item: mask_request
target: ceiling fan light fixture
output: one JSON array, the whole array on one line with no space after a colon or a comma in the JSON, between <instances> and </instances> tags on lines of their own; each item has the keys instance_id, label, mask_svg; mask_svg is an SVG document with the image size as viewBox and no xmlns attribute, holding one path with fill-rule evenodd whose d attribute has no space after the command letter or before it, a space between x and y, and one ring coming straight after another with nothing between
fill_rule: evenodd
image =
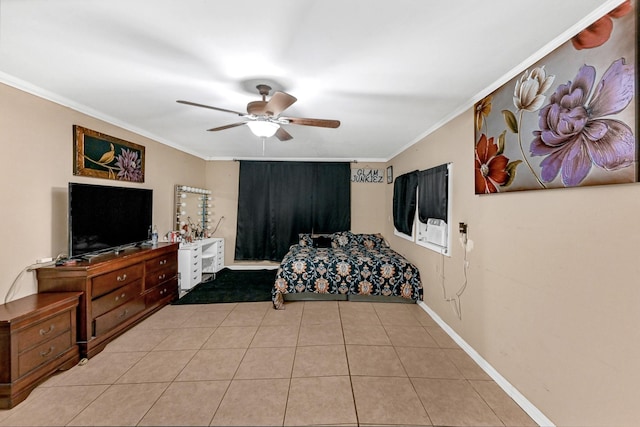
<instances>
[{"instance_id":1,"label":"ceiling fan light fixture","mask_svg":"<svg viewBox=\"0 0 640 427\"><path fill-rule=\"evenodd\" d=\"M247 123L249 127L253 134L259 137L271 137L277 132L280 127L280 125L276 123L268 121L262 120L258 120L256 121L251 121Z\"/></svg>"}]
</instances>

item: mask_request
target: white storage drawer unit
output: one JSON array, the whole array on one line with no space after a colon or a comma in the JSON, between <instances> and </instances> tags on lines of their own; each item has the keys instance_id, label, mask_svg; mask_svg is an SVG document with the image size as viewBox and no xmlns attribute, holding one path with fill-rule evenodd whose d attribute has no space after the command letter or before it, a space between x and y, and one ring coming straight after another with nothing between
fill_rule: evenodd
<instances>
[{"instance_id":1,"label":"white storage drawer unit","mask_svg":"<svg viewBox=\"0 0 640 427\"><path fill-rule=\"evenodd\" d=\"M179 250L178 262L179 264L178 270L180 279L179 281L181 290L188 290L202 281L202 277L203 273L216 273L224 267L224 238L209 238L196 241L192 243L182 243Z\"/></svg>"},{"instance_id":2,"label":"white storage drawer unit","mask_svg":"<svg viewBox=\"0 0 640 427\"><path fill-rule=\"evenodd\" d=\"M180 289L185 290L191 289L194 286L202 281L202 246L197 243L183 244L178 251L178 261L179 283Z\"/></svg>"},{"instance_id":3,"label":"white storage drawer unit","mask_svg":"<svg viewBox=\"0 0 640 427\"><path fill-rule=\"evenodd\" d=\"M203 273L216 273L224 267L224 238L212 238L203 240L202 252L203 260Z\"/></svg>"}]
</instances>

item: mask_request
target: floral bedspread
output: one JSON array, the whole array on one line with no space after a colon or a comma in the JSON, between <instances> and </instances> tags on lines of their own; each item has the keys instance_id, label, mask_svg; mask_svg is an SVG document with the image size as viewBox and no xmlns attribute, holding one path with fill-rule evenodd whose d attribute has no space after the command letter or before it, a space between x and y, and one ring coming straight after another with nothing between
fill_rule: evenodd
<instances>
[{"instance_id":1,"label":"floral bedspread","mask_svg":"<svg viewBox=\"0 0 640 427\"><path fill-rule=\"evenodd\" d=\"M272 294L274 301L278 292L284 294L306 292L355 295L399 296L404 298L418 300L422 295L422 287L418 269L401 255L390 248L379 234L353 234L348 231L330 235L331 244L318 247L308 235L301 235L299 244L292 245L288 253L284 256L277 273Z\"/></svg>"}]
</instances>

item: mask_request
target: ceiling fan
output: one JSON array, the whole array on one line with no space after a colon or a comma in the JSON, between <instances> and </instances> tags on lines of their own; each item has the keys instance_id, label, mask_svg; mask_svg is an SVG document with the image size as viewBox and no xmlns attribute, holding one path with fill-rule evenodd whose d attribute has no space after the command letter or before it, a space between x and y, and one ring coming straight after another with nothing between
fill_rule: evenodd
<instances>
[{"instance_id":1,"label":"ceiling fan","mask_svg":"<svg viewBox=\"0 0 640 427\"><path fill-rule=\"evenodd\" d=\"M298 100L294 97L284 92L277 91L267 102L266 98L271 90L271 87L265 84L260 84L256 86L263 100L249 102L246 107L247 113L180 100L175 101L183 104L206 108L231 113L243 117L245 121L230 124L209 129L207 131L218 131L244 125L246 124L256 136L263 137L270 137L275 135L280 141L285 141L294 138L280 125L289 124L330 128L338 128L341 122L337 120L331 120L308 118L301 118L280 116L281 113Z\"/></svg>"}]
</instances>

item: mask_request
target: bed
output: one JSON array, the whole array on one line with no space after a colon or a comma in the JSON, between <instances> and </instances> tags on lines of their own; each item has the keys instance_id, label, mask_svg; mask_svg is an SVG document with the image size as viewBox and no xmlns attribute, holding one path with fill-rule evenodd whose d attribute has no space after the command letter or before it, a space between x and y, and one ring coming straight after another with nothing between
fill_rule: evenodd
<instances>
[{"instance_id":1,"label":"bed","mask_svg":"<svg viewBox=\"0 0 640 427\"><path fill-rule=\"evenodd\" d=\"M397 300L399 302L414 302L422 298L422 287L418 269L401 255L392 250L380 234L357 234L348 231L322 236L313 236L309 234L300 234L298 243L291 246L281 262L277 272L272 293L275 308L281 308L283 300L318 299L344 299L357 300L368 299L372 300L379 299Z\"/></svg>"}]
</instances>

